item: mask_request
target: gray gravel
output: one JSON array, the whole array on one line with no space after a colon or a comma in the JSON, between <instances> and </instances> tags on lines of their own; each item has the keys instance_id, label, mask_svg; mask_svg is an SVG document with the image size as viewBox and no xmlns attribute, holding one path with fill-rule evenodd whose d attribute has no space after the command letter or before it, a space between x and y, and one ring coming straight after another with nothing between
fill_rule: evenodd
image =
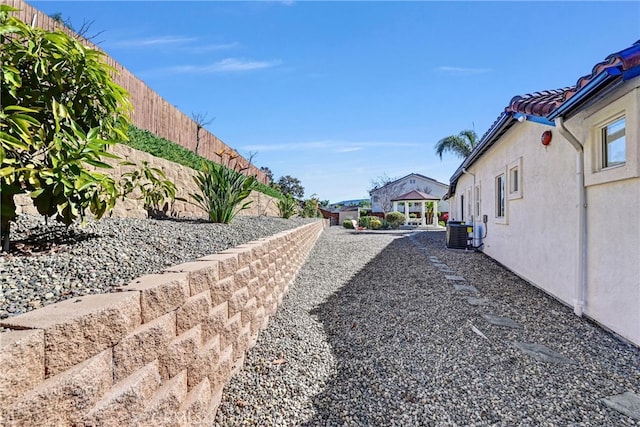
<instances>
[{"instance_id":1,"label":"gray gravel","mask_svg":"<svg viewBox=\"0 0 640 427\"><path fill-rule=\"evenodd\" d=\"M156 273L169 266L189 261L301 225L312 220L299 218L286 220L272 217L236 217L230 225L208 223L198 220L162 220L111 218L88 222L84 227L73 225L68 228L51 221L47 225L41 217L21 215L11 227L12 251L0 256L0 319L20 314L61 300L81 295L111 292L114 287L122 285L143 274Z\"/></svg>"},{"instance_id":2,"label":"gray gravel","mask_svg":"<svg viewBox=\"0 0 640 427\"><path fill-rule=\"evenodd\" d=\"M357 233L337 227L325 230L281 306L248 355L243 370L226 386L215 425L304 426L365 425L486 426L631 426L639 423L600 404L600 398L627 391L640 392L640 350L623 342L590 321L576 317L570 309L509 272L483 254L444 249L444 232L393 232ZM541 344L571 360L567 364L539 361L515 346L517 342ZM508 318L522 326L514 328L491 325L482 314ZM478 293L453 290L461 282L445 279L445 275L461 275Z\"/></svg>"}]
</instances>

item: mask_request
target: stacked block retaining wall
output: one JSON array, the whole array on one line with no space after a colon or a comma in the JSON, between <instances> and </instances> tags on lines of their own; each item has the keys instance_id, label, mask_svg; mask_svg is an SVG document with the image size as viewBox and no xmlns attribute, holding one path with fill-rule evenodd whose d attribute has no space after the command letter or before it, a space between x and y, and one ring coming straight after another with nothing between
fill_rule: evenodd
<instances>
[{"instance_id":1,"label":"stacked block retaining wall","mask_svg":"<svg viewBox=\"0 0 640 427\"><path fill-rule=\"evenodd\" d=\"M190 168L130 147L122 144L117 144L109 151L119 156L121 160L105 159L114 169L100 169L100 172L109 173L116 181L120 180L122 174L136 169L136 167L119 165L124 160L135 163L140 170L143 161L148 162L149 166L162 170L168 179L176 185L176 197L184 199L185 201L176 200L168 210L167 215L175 217L206 217L206 213L200 208L192 203L189 194L200 192L193 178L197 172ZM253 202L248 209L240 211L237 215L258 216L280 216L277 207L277 199L257 191L253 191L248 199ZM123 200L118 200L110 215L117 217L147 218L147 214L141 199L136 199L135 194ZM18 214L26 214L39 215L29 195L24 194L15 196L15 201Z\"/></svg>"},{"instance_id":2,"label":"stacked block retaining wall","mask_svg":"<svg viewBox=\"0 0 640 427\"><path fill-rule=\"evenodd\" d=\"M161 273L139 277L115 293L77 297L1 321L0 325L11 329L0 334L0 425L7 426L120 426L131 425L179 426L211 425L221 398L223 387L242 365L246 351L256 343L259 333L268 323L325 226L325 220L312 223L187 263L174 266Z\"/></svg>"}]
</instances>

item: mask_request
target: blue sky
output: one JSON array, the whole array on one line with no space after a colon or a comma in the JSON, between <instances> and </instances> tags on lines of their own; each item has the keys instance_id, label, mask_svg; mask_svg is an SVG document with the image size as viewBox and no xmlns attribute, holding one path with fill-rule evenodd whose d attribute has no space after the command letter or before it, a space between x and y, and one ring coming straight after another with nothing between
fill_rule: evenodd
<instances>
[{"instance_id":1,"label":"blue sky","mask_svg":"<svg viewBox=\"0 0 640 427\"><path fill-rule=\"evenodd\" d=\"M159 2L29 1L32 5L48 14L59 12L78 27L84 21L93 21L92 30L103 30L100 47L188 116L197 111L216 118L207 128L241 154L256 153L254 164L271 168L276 178L287 174L301 179L307 197L313 195L332 201L368 197L371 180L384 174L397 178L415 171L446 183L461 161L450 154L440 160L433 152L438 139L470 128L483 135L514 95L572 85L598 62L640 39L640 2L553 2L549 1L527 2L385 2L237 1Z\"/></svg>"}]
</instances>

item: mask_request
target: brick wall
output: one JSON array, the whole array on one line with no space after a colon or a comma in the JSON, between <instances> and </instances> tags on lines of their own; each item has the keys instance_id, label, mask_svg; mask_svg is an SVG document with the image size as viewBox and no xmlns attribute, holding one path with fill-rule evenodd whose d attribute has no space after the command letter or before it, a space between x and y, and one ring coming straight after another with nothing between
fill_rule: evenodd
<instances>
[{"instance_id":1,"label":"brick wall","mask_svg":"<svg viewBox=\"0 0 640 427\"><path fill-rule=\"evenodd\" d=\"M260 330L265 328L323 229L325 221L318 221L279 234L167 269L163 274L146 275L134 280L117 293L85 296L68 300L4 320L0 325L13 329L0 335L0 425L12 426L67 425L102 426L146 425L167 426L211 425L221 398L223 387L242 365L246 351L255 344Z\"/></svg>"},{"instance_id":2,"label":"brick wall","mask_svg":"<svg viewBox=\"0 0 640 427\"><path fill-rule=\"evenodd\" d=\"M109 151L121 157L121 160L105 159L103 160L112 165L115 169L102 169L101 172L109 172L117 182L122 174L133 169L131 166L122 166L118 164L123 160L128 160L140 166L142 161L147 161L151 167L160 168L165 174L177 187L177 197L190 201L189 193L199 193L198 188L192 177L197 173L192 169L129 147L125 145L117 144ZM279 216L277 205L277 199L254 190L247 200L253 201L249 209L240 211L238 215L255 216L265 215L270 216ZM143 201L130 198L119 200L112 212L113 217L123 217L146 218L148 213L143 208ZM201 217L206 218L206 213L194 204L177 200L170 208L169 215L177 217ZM39 215L32 201L28 195L19 195L15 199L18 214L25 213L35 215Z\"/></svg>"}]
</instances>

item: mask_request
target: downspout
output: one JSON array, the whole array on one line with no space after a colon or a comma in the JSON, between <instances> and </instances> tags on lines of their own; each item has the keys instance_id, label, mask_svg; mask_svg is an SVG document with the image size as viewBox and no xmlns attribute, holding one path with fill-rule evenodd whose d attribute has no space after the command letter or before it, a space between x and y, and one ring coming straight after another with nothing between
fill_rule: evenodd
<instances>
[{"instance_id":1,"label":"downspout","mask_svg":"<svg viewBox=\"0 0 640 427\"><path fill-rule=\"evenodd\" d=\"M573 146L576 151L576 190L578 201L578 229L577 262L574 307L574 313L578 316L582 316L585 303L585 299L587 280L586 268L587 266L587 248L586 244L587 238L587 198L584 177L584 153L583 146L575 136L566 128L562 117L558 117L553 120L561 135Z\"/></svg>"}]
</instances>

